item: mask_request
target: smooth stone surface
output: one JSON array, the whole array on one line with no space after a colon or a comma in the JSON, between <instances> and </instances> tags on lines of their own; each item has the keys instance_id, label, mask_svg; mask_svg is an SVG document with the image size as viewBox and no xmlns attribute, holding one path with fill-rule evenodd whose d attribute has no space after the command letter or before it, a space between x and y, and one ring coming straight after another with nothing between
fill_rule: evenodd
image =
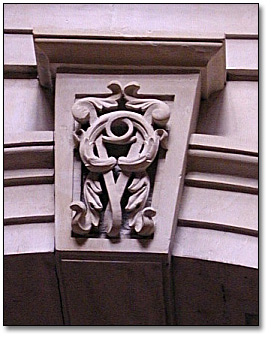
<instances>
[{"instance_id":1,"label":"smooth stone surface","mask_svg":"<svg viewBox=\"0 0 276 343\"><path fill-rule=\"evenodd\" d=\"M172 254L174 256L192 258L211 261L214 261L228 264L239 265L258 269L258 238L250 236L227 232L222 232L209 229L186 227L178 227L177 230L174 242L174 246Z\"/></svg>"},{"instance_id":2,"label":"smooth stone surface","mask_svg":"<svg viewBox=\"0 0 276 343\"><path fill-rule=\"evenodd\" d=\"M241 177L224 174L205 173L195 172L191 172L185 175L185 185L205 188L209 188L221 190L227 190L246 193L258 194L258 181L257 179Z\"/></svg>"},{"instance_id":3,"label":"smooth stone surface","mask_svg":"<svg viewBox=\"0 0 276 343\"><path fill-rule=\"evenodd\" d=\"M224 33L233 34L258 34L258 4L5 4L4 19L4 25L5 29L29 29L43 27L47 27L55 31L90 33L95 35L108 34L115 36L125 35L162 36L184 37L191 36L208 36L216 34L224 35Z\"/></svg>"},{"instance_id":4,"label":"smooth stone surface","mask_svg":"<svg viewBox=\"0 0 276 343\"><path fill-rule=\"evenodd\" d=\"M251 145L253 149L258 150L258 82L250 81L229 81L223 91L215 93L207 100L203 100L201 104L196 133L203 134L222 136L235 139L237 141L242 145L243 141L246 145Z\"/></svg>"},{"instance_id":5,"label":"smooth stone surface","mask_svg":"<svg viewBox=\"0 0 276 343\"><path fill-rule=\"evenodd\" d=\"M50 184L43 184L41 185L36 185L14 186L4 188L4 222L11 224L20 221L22 224L25 221L29 221L33 218L35 221L39 221L39 217L46 218L53 218L54 214L54 185Z\"/></svg>"},{"instance_id":6,"label":"smooth stone surface","mask_svg":"<svg viewBox=\"0 0 276 343\"><path fill-rule=\"evenodd\" d=\"M4 170L28 169L35 168L35 169L48 168L54 168L54 146L20 146L18 147L14 147L4 148Z\"/></svg>"},{"instance_id":7,"label":"smooth stone surface","mask_svg":"<svg viewBox=\"0 0 276 343\"><path fill-rule=\"evenodd\" d=\"M24 131L22 132L5 132L4 135L4 147L11 147L26 146L47 145L53 145L54 141L54 132L52 131Z\"/></svg>"},{"instance_id":8,"label":"smooth stone surface","mask_svg":"<svg viewBox=\"0 0 276 343\"><path fill-rule=\"evenodd\" d=\"M37 184L45 184L54 183L54 169L48 169L44 168L46 169L24 169L8 170L4 170L4 186L14 186L18 185Z\"/></svg>"},{"instance_id":9,"label":"smooth stone surface","mask_svg":"<svg viewBox=\"0 0 276 343\"><path fill-rule=\"evenodd\" d=\"M201 72L201 96L206 99L211 93L224 89L226 76L225 71L225 52L224 41L216 37L207 41L205 40L189 39L185 41L176 41L172 39L148 40L144 40L140 37L130 40L115 39L111 40L109 35L96 39L91 37L84 39L81 35L77 36L61 37L58 35L53 37L48 31L39 33L34 32L35 40L35 46L38 68L38 75L41 85L46 88L53 89L53 84L52 80L55 76L56 71L74 74L79 73L86 73L111 74L115 72L125 74L139 73L146 74L183 74Z\"/></svg>"},{"instance_id":10,"label":"smooth stone surface","mask_svg":"<svg viewBox=\"0 0 276 343\"><path fill-rule=\"evenodd\" d=\"M231 69L258 70L258 39L251 40L249 39L226 39L226 69Z\"/></svg>"},{"instance_id":11,"label":"smooth stone surface","mask_svg":"<svg viewBox=\"0 0 276 343\"><path fill-rule=\"evenodd\" d=\"M4 54L4 65L36 66L36 61L34 48L33 37L31 34L4 34L4 47L5 45Z\"/></svg>"},{"instance_id":12,"label":"smooth stone surface","mask_svg":"<svg viewBox=\"0 0 276 343\"><path fill-rule=\"evenodd\" d=\"M210 226L214 225L215 229L221 227L226 230L228 226L230 230L246 231L245 232L251 231L253 235L258 229L258 195L210 189L185 186L178 218L180 222L194 222L204 228L204 224Z\"/></svg>"},{"instance_id":13,"label":"smooth stone surface","mask_svg":"<svg viewBox=\"0 0 276 343\"><path fill-rule=\"evenodd\" d=\"M4 227L4 255L23 254L29 253L50 252L54 252L54 223L37 223L33 224L9 225Z\"/></svg>"},{"instance_id":14,"label":"smooth stone surface","mask_svg":"<svg viewBox=\"0 0 276 343\"><path fill-rule=\"evenodd\" d=\"M254 156L258 156L258 141L254 142L249 142L242 140L243 141L238 140L234 137L221 136L206 134L201 134L195 133L190 136L189 149L197 149L215 151L234 153L247 155Z\"/></svg>"},{"instance_id":15,"label":"smooth stone surface","mask_svg":"<svg viewBox=\"0 0 276 343\"><path fill-rule=\"evenodd\" d=\"M187 168L188 172L197 172L210 173L230 175L234 176L252 178L258 179L258 157L249 155L225 152L205 150L199 149L189 149L188 154L188 163Z\"/></svg>"},{"instance_id":16,"label":"smooth stone surface","mask_svg":"<svg viewBox=\"0 0 276 343\"><path fill-rule=\"evenodd\" d=\"M51 97L47 93L47 91L40 87L38 80L34 79L4 79L4 114L5 112L4 128L5 134L11 132L12 134L25 131L53 131L54 127L54 122L53 124L54 117Z\"/></svg>"}]
</instances>

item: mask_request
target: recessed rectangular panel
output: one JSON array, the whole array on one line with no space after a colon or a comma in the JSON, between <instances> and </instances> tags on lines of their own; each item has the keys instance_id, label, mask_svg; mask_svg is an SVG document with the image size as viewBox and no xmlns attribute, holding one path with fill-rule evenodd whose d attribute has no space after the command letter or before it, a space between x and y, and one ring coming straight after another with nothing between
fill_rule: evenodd
<instances>
[{"instance_id":1,"label":"recessed rectangular panel","mask_svg":"<svg viewBox=\"0 0 276 343\"><path fill-rule=\"evenodd\" d=\"M114 261L81 260L61 259L61 271L63 286L65 294L67 314L70 325L166 325L162 281L162 267L161 263L149 262L136 262Z\"/></svg>"}]
</instances>

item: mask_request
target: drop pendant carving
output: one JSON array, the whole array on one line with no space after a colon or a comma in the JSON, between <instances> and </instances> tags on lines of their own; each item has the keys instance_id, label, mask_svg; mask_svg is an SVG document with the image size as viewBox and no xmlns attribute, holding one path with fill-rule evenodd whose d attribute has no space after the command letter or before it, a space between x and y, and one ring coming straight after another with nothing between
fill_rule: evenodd
<instances>
[{"instance_id":1,"label":"drop pendant carving","mask_svg":"<svg viewBox=\"0 0 276 343\"><path fill-rule=\"evenodd\" d=\"M156 213L155 209L146 205L150 190L150 180L146 170L153 162L158 152L160 144L165 150L168 134L164 129L170 117L170 110L168 105L160 100L139 98L138 91L140 87L137 83L133 82L122 88L119 82L113 81L107 86L113 93L105 98L88 97L77 100L72 108L72 113L78 127L74 133L74 142L79 151L81 159L88 173L83 186L83 201L76 201L71 204L71 208L74 212L72 220L72 231L79 235L85 235L99 226L102 212L104 211L103 220L103 226L108 237L119 237L122 224L122 211L121 200L127 188L129 195L126 205L123 210L128 213L128 226L141 236L150 236L154 231L154 217ZM104 210L101 199L102 192L107 192L108 202ZM109 151L108 146L117 147L115 157ZM103 175L106 190L103 190L100 181L100 175ZM117 156L122 149L125 153ZM153 124L160 128L154 129ZM128 151L124 149L127 145Z\"/></svg>"}]
</instances>

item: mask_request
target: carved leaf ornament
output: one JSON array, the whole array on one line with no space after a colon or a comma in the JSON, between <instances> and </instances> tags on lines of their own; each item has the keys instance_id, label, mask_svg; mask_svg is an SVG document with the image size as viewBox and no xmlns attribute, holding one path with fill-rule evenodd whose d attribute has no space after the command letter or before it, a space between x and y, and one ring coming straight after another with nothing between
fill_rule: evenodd
<instances>
[{"instance_id":1,"label":"carved leaf ornament","mask_svg":"<svg viewBox=\"0 0 276 343\"><path fill-rule=\"evenodd\" d=\"M130 177L134 178L127 189L130 194L125 210L128 214L129 227L142 236L150 236L154 231L154 223L153 218L157 212L151 207L145 207L150 191L150 180L146 170L156 157L160 143L165 149L168 134L163 128L153 129L153 123L160 127L165 127L170 117L170 110L168 104L156 99L141 99L137 93L140 87L136 82L126 85L123 90L119 82L113 81L107 87L113 92L109 97L105 98L88 97L77 100L72 108L73 117L79 123L79 127L74 134L74 140L82 161L89 172L83 187L84 202L78 201L71 203L71 209L75 211L72 221L72 231L80 235L87 234L93 227L98 228L100 220L100 214L104 209L99 195L103 192L99 177L102 173L108 196L108 203L105 209L103 223L108 237L119 237L122 223L122 215L121 200L127 186ZM112 144L121 146L128 145L129 149L127 156L114 157L108 155L106 144ZM120 100L125 100L124 110L118 110ZM124 127L123 133L115 131L117 127ZM80 127L84 124L90 124L86 130ZM116 181L113 173L115 169L118 174ZM104 110L104 114L98 116L97 110L100 112Z\"/></svg>"}]
</instances>

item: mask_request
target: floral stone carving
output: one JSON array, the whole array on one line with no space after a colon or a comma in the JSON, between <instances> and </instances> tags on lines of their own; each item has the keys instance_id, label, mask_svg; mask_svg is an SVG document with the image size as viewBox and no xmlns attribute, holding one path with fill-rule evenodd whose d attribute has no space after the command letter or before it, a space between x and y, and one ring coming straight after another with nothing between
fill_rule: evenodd
<instances>
[{"instance_id":1,"label":"floral stone carving","mask_svg":"<svg viewBox=\"0 0 276 343\"><path fill-rule=\"evenodd\" d=\"M84 184L83 192L84 202L78 201L71 203L71 209L75 211L72 221L72 231L80 235L87 234L93 227L98 228L100 220L100 213L104 211L103 224L109 237L119 237L122 221L122 215L121 200L131 176L132 182L127 188L130 194L127 204L124 209L128 214L129 227L142 236L150 236L154 231L154 224L153 217L157 214L153 207L145 207L150 191L150 181L146 170L156 157L160 143L165 149L168 134L162 127L166 126L170 116L170 110L168 105L160 100L139 98L138 91L140 86L134 82L126 85L123 90L119 82L113 81L107 87L113 92L108 98L87 97L77 100L72 108L73 117L79 123L74 135L74 140L82 161L89 172ZM119 148L128 144L129 148L127 155L116 157L108 154L107 145L111 144ZM100 195L103 191L99 178L100 174L103 175L108 197L108 204L104 210ZM154 129L153 124L161 128ZM114 170L117 176L115 181ZM84 127L88 127L85 131Z\"/></svg>"}]
</instances>

